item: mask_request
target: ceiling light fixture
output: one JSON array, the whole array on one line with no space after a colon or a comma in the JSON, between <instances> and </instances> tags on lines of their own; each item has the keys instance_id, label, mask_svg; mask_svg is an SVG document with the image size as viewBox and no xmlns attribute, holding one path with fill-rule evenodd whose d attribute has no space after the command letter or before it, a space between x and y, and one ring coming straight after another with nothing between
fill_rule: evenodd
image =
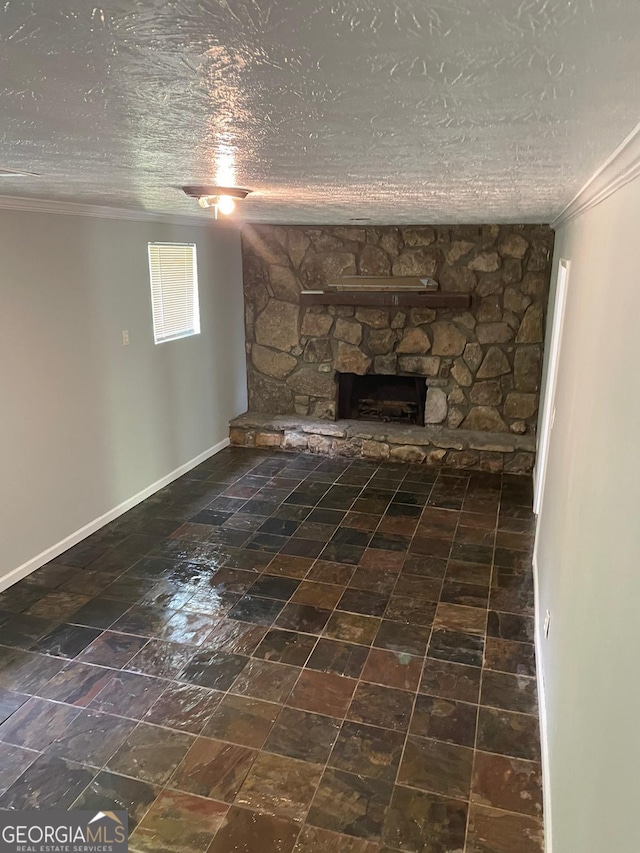
<instances>
[{"instance_id":1,"label":"ceiling light fixture","mask_svg":"<svg viewBox=\"0 0 640 853\"><path fill-rule=\"evenodd\" d=\"M199 206L205 209L213 209L216 220L219 212L224 215L230 215L234 210L236 205L236 201L244 199L251 191L247 189L233 187L211 186L183 186L183 191L189 196L197 199Z\"/></svg>"}]
</instances>

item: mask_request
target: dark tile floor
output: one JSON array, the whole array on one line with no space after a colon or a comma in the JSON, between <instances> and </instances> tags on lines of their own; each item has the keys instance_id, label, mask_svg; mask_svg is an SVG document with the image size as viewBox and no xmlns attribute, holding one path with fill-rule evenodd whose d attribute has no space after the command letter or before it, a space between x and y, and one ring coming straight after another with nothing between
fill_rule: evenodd
<instances>
[{"instance_id":1,"label":"dark tile floor","mask_svg":"<svg viewBox=\"0 0 640 853\"><path fill-rule=\"evenodd\" d=\"M227 853L384 853L541 853L541 794L533 629L531 485L529 479L228 448L0 596L0 808L125 808L130 813L131 850Z\"/></svg>"}]
</instances>

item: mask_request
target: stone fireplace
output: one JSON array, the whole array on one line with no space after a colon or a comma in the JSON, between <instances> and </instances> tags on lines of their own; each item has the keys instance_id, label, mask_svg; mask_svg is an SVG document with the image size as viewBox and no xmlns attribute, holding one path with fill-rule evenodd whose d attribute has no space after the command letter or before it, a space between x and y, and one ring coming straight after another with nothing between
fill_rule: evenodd
<instances>
[{"instance_id":1,"label":"stone fireplace","mask_svg":"<svg viewBox=\"0 0 640 853\"><path fill-rule=\"evenodd\" d=\"M350 422L370 423L369 435L387 423L394 428L377 451L383 459L402 444L401 429L411 430L411 446L433 449L423 454L426 461L493 470L529 469L533 466L542 356L544 322L550 274L553 231L543 225L410 226L400 227L290 226L254 225L242 229L249 420L259 425L245 428L234 423L232 439L236 443L273 443L283 447L285 430L273 426L274 417L306 425L313 435L332 434L340 453L344 440L350 453L362 453L362 441L368 442L368 454L373 456L372 438L361 438L367 430ZM301 290L321 289L326 283L344 275L427 276L435 278L442 292L469 296L467 307L439 307L325 304L301 304ZM348 436L336 436L345 420Z\"/></svg>"}]
</instances>

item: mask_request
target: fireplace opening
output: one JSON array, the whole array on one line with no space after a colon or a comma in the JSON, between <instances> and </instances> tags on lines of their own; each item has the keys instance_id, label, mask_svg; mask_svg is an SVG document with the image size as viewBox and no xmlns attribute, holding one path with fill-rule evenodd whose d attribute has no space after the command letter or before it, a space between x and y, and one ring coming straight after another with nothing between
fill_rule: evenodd
<instances>
[{"instance_id":1,"label":"fireplace opening","mask_svg":"<svg viewBox=\"0 0 640 853\"><path fill-rule=\"evenodd\" d=\"M407 376L368 374L363 376L351 373L337 373L337 418L356 419L423 425L427 386L424 377L419 378Z\"/></svg>"}]
</instances>

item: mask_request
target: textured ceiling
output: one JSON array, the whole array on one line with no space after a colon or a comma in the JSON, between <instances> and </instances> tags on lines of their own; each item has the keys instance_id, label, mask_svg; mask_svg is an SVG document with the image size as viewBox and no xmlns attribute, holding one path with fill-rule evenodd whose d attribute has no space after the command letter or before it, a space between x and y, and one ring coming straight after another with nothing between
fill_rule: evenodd
<instances>
[{"instance_id":1,"label":"textured ceiling","mask_svg":"<svg viewBox=\"0 0 640 853\"><path fill-rule=\"evenodd\" d=\"M341 223L360 216L377 223L551 221L639 119L640 7L638 0L269 0L113 0L103 5L77 0L0 0L0 167L42 172L42 178L0 178L0 194L197 214L199 208L175 188L185 183L231 181L256 191L241 207L245 221Z\"/></svg>"}]
</instances>

